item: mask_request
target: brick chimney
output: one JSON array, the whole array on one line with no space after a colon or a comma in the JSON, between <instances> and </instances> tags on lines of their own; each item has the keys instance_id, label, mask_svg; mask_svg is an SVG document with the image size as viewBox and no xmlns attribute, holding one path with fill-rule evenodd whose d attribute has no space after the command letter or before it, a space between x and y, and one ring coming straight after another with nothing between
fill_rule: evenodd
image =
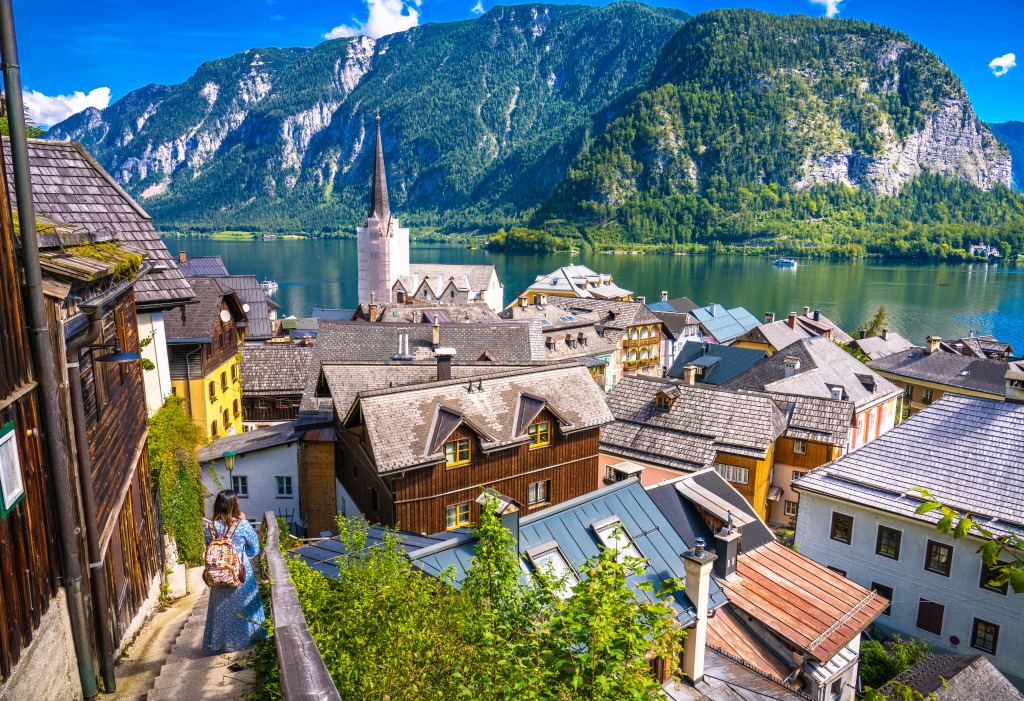
<instances>
[{"instance_id":1,"label":"brick chimney","mask_svg":"<svg viewBox=\"0 0 1024 701\"><path fill-rule=\"evenodd\" d=\"M183 264L187 262L187 252L185 251L179 251L178 254L178 263Z\"/></svg>"},{"instance_id":2,"label":"brick chimney","mask_svg":"<svg viewBox=\"0 0 1024 701\"><path fill-rule=\"evenodd\" d=\"M785 370L785 377L791 377L798 373L800 366L800 362L799 358L792 356L788 356L784 358Z\"/></svg>"},{"instance_id":3,"label":"brick chimney","mask_svg":"<svg viewBox=\"0 0 1024 701\"><path fill-rule=\"evenodd\" d=\"M1004 376L1005 380L1005 401L1013 403L1024 403L1024 361L1015 361L1007 364L1007 370Z\"/></svg>"},{"instance_id":4,"label":"brick chimney","mask_svg":"<svg viewBox=\"0 0 1024 701\"><path fill-rule=\"evenodd\" d=\"M716 555L704 550L704 540L696 537L693 550L683 553L685 573L685 592L696 610L696 621L692 629L688 630L685 638L682 665L683 671L694 685L703 679L711 573Z\"/></svg>"},{"instance_id":5,"label":"brick chimney","mask_svg":"<svg viewBox=\"0 0 1024 701\"><path fill-rule=\"evenodd\" d=\"M789 313L788 322L792 329L796 329L797 312L793 311Z\"/></svg>"},{"instance_id":6,"label":"brick chimney","mask_svg":"<svg viewBox=\"0 0 1024 701\"><path fill-rule=\"evenodd\" d=\"M886 327L882 327L880 335L883 341L887 341L888 339L889 329Z\"/></svg>"},{"instance_id":7,"label":"brick chimney","mask_svg":"<svg viewBox=\"0 0 1024 701\"><path fill-rule=\"evenodd\" d=\"M934 353L938 349L941 339L939 336L929 335L926 340L926 352L930 354Z\"/></svg>"},{"instance_id":8,"label":"brick chimney","mask_svg":"<svg viewBox=\"0 0 1024 701\"><path fill-rule=\"evenodd\" d=\"M661 301L663 302L667 302L668 300L668 291L661 291Z\"/></svg>"},{"instance_id":9,"label":"brick chimney","mask_svg":"<svg viewBox=\"0 0 1024 701\"><path fill-rule=\"evenodd\" d=\"M694 386L697 372L697 367L691 363L683 367L683 374L684 384Z\"/></svg>"},{"instance_id":10,"label":"brick chimney","mask_svg":"<svg viewBox=\"0 0 1024 701\"><path fill-rule=\"evenodd\" d=\"M722 528L715 536L716 558L714 565L714 573L720 578L729 580L736 578L738 555L738 550L741 534L732 522L731 512L729 518L729 523Z\"/></svg>"},{"instance_id":11,"label":"brick chimney","mask_svg":"<svg viewBox=\"0 0 1024 701\"><path fill-rule=\"evenodd\" d=\"M437 381L444 381L452 379L452 363L453 359L456 354L456 349L448 347L436 347L434 352L437 362Z\"/></svg>"},{"instance_id":12,"label":"brick chimney","mask_svg":"<svg viewBox=\"0 0 1024 701\"><path fill-rule=\"evenodd\" d=\"M775 322L775 312L766 312L764 316L765 324L770 324Z\"/></svg>"},{"instance_id":13,"label":"brick chimney","mask_svg":"<svg viewBox=\"0 0 1024 701\"><path fill-rule=\"evenodd\" d=\"M810 312L811 310L809 306L805 306L803 309L803 316L808 317L810 316Z\"/></svg>"}]
</instances>

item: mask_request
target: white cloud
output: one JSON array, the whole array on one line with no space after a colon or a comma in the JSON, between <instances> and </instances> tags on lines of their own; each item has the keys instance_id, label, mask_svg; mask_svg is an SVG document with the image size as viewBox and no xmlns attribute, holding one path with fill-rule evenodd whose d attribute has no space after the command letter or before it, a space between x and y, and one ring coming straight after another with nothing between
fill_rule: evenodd
<instances>
[{"instance_id":1,"label":"white cloud","mask_svg":"<svg viewBox=\"0 0 1024 701\"><path fill-rule=\"evenodd\" d=\"M839 14L839 4L844 0L809 0L812 4L821 6L825 8L827 18L832 18Z\"/></svg>"},{"instance_id":2,"label":"white cloud","mask_svg":"<svg viewBox=\"0 0 1024 701\"><path fill-rule=\"evenodd\" d=\"M355 25L339 25L324 35L325 40L341 37L364 35L376 38L389 34L403 31L418 25L419 10L414 9L411 5L421 6L422 0L414 0L410 4L403 0L365 0L369 11L368 18L361 22L357 20Z\"/></svg>"},{"instance_id":3,"label":"white cloud","mask_svg":"<svg viewBox=\"0 0 1024 701\"><path fill-rule=\"evenodd\" d=\"M1008 53L1000 57L993 59L988 65L996 77L1004 75L1012 68L1016 66L1016 58L1014 53Z\"/></svg>"},{"instance_id":4,"label":"white cloud","mask_svg":"<svg viewBox=\"0 0 1024 701\"><path fill-rule=\"evenodd\" d=\"M482 5L482 0L477 0L476 4L472 7L470 11L475 14L481 15L486 11Z\"/></svg>"},{"instance_id":5,"label":"white cloud","mask_svg":"<svg viewBox=\"0 0 1024 701\"><path fill-rule=\"evenodd\" d=\"M24 93L24 103L28 108L32 119L41 125L50 126L57 124L68 117L89 107L94 107L102 109L109 105L111 94L109 87L102 87L92 90L87 94L80 91L76 91L69 95L48 96L38 91L30 90Z\"/></svg>"}]
</instances>

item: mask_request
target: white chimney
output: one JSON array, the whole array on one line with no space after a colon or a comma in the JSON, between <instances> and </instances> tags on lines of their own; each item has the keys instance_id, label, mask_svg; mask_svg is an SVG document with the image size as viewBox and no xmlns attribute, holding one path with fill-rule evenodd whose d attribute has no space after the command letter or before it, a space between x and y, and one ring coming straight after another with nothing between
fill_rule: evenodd
<instances>
[{"instance_id":1,"label":"white chimney","mask_svg":"<svg viewBox=\"0 0 1024 701\"><path fill-rule=\"evenodd\" d=\"M880 334L883 341L887 341L888 339L889 330L886 326L881 329L881 334Z\"/></svg>"},{"instance_id":2,"label":"white chimney","mask_svg":"<svg viewBox=\"0 0 1024 701\"><path fill-rule=\"evenodd\" d=\"M695 538L694 549L682 554L685 571L685 592L696 610L696 620L692 629L688 629L684 642L683 661L683 671L694 685L703 679L711 574L716 555L705 550L703 538Z\"/></svg>"},{"instance_id":3,"label":"white chimney","mask_svg":"<svg viewBox=\"0 0 1024 701\"><path fill-rule=\"evenodd\" d=\"M765 312L765 324L770 324L775 322L775 316L774 312Z\"/></svg>"},{"instance_id":4,"label":"white chimney","mask_svg":"<svg viewBox=\"0 0 1024 701\"><path fill-rule=\"evenodd\" d=\"M811 310L809 306L805 306L803 309L803 316L807 317L810 316L810 312Z\"/></svg>"},{"instance_id":5,"label":"white chimney","mask_svg":"<svg viewBox=\"0 0 1024 701\"><path fill-rule=\"evenodd\" d=\"M683 367L683 374L684 384L694 386L697 372L697 367L691 363Z\"/></svg>"},{"instance_id":6,"label":"white chimney","mask_svg":"<svg viewBox=\"0 0 1024 701\"><path fill-rule=\"evenodd\" d=\"M661 291L661 301L663 302L667 302L668 300L668 292L666 291Z\"/></svg>"},{"instance_id":7,"label":"white chimney","mask_svg":"<svg viewBox=\"0 0 1024 701\"><path fill-rule=\"evenodd\" d=\"M926 342L926 350L928 354L932 354L938 349L941 338L937 336L932 335L927 337Z\"/></svg>"}]
</instances>

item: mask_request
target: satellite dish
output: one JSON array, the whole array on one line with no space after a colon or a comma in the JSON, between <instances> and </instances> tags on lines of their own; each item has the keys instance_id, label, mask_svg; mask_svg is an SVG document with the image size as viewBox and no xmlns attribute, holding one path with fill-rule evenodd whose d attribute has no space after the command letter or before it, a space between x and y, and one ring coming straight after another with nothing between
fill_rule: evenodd
<instances>
[{"instance_id":1,"label":"satellite dish","mask_svg":"<svg viewBox=\"0 0 1024 701\"><path fill-rule=\"evenodd\" d=\"M243 311L247 314L250 310L249 304L245 303L242 306Z\"/></svg>"},{"instance_id":2,"label":"satellite dish","mask_svg":"<svg viewBox=\"0 0 1024 701\"><path fill-rule=\"evenodd\" d=\"M224 323L228 323L232 317L227 309L222 309L220 313L220 318Z\"/></svg>"}]
</instances>

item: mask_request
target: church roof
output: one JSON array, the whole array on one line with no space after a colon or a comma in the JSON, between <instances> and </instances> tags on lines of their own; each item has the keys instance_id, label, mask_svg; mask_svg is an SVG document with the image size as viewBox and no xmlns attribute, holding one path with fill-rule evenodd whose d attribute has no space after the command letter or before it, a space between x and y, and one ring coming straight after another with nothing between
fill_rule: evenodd
<instances>
[{"instance_id":1,"label":"church roof","mask_svg":"<svg viewBox=\"0 0 1024 701\"><path fill-rule=\"evenodd\" d=\"M386 231L390 217L390 209L380 127L380 118L378 113L377 123L374 169L372 183L371 206L369 218L376 218L381 222L381 231Z\"/></svg>"}]
</instances>

